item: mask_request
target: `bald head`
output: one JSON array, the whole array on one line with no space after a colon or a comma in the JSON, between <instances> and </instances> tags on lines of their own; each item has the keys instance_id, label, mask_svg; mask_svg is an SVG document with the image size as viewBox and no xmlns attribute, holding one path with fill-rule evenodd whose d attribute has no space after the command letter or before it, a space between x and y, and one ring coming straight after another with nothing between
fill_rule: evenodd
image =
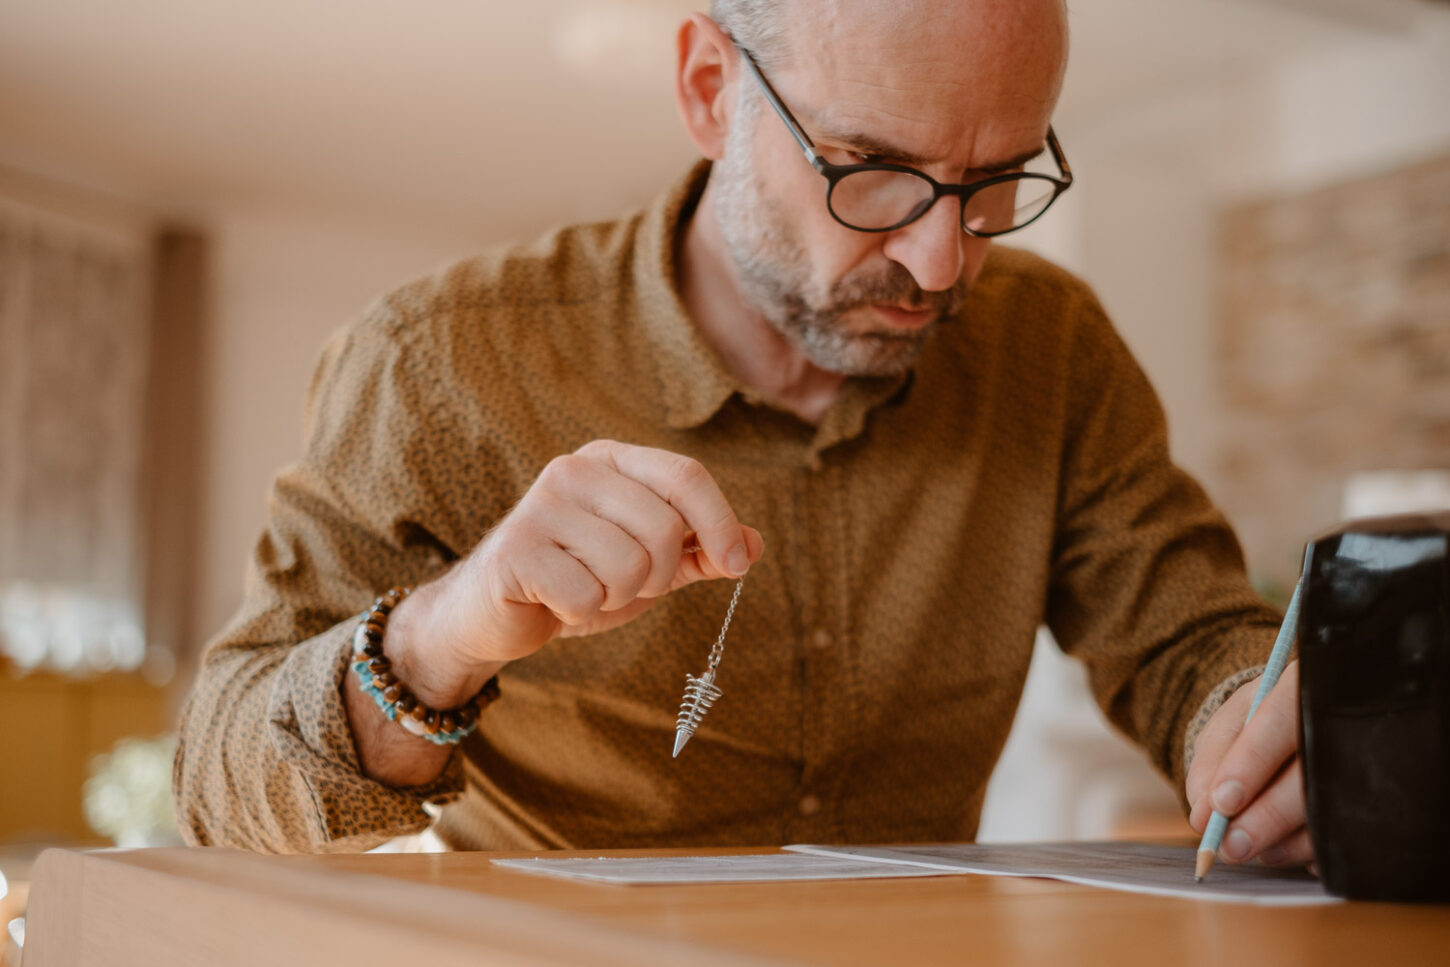
<instances>
[{"instance_id":1,"label":"bald head","mask_svg":"<svg viewBox=\"0 0 1450 967\"><path fill-rule=\"evenodd\" d=\"M964 59L968 52L985 46L1003 56L1032 61L1054 75L1059 86L1067 52L1067 14L1065 0L899 0L888 5L867 0L711 0L710 16L754 55L767 71L779 72L797 55L815 56L822 50L843 42L864 41L923 60L935 58Z\"/></svg>"}]
</instances>

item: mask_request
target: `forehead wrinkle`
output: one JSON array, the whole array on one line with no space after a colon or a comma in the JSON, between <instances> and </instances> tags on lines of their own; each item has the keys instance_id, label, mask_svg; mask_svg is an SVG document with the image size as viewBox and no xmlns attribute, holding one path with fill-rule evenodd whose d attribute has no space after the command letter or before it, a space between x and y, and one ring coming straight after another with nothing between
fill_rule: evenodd
<instances>
[{"instance_id":1,"label":"forehead wrinkle","mask_svg":"<svg viewBox=\"0 0 1450 967\"><path fill-rule=\"evenodd\" d=\"M952 155L959 132L916 115L908 114L883 106L872 105L857 109L836 104L814 119L822 138L846 146L852 143L889 147L895 150L877 152L911 164L929 164L944 160Z\"/></svg>"},{"instance_id":2,"label":"forehead wrinkle","mask_svg":"<svg viewBox=\"0 0 1450 967\"><path fill-rule=\"evenodd\" d=\"M855 134L882 144L895 146L900 158L936 159L949 152L955 133L950 129L956 125L945 125L932 118L930 110L922 110L920 91L908 91L891 84L853 79L843 83L844 95L830 100L829 106L814 115L822 131L840 135ZM935 112L949 116L966 115L967 111Z\"/></svg>"},{"instance_id":3,"label":"forehead wrinkle","mask_svg":"<svg viewBox=\"0 0 1450 967\"><path fill-rule=\"evenodd\" d=\"M915 127L923 122L891 111L877 110L866 116L849 113L829 112L817 121L817 129L822 139L845 146L859 145L881 149L871 153L886 154L896 159L910 163L927 163L940 158L939 145L913 145L910 140L882 132L883 120L903 121Z\"/></svg>"},{"instance_id":4,"label":"forehead wrinkle","mask_svg":"<svg viewBox=\"0 0 1450 967\"><path fill-rule=\"evenodd\" d=\"M991 18L950 48L935 42L942 37L907 33L908 22L936 4L907 2L888 19L877 6L849 0L810 0L792 5L801 55L781 69L777 88L811 135L843 147L853 147L843 136L852 135L897 148L896 158L919 167L937 162L970 170L992 166L1043 145L1056 90L1044 67L1021 69L1047 51L1051 38L1023 33L1014 18ZM983 14L997 3L1013 3L1017 0L963 0ZM855 8L851 17L843 16L845 6Z\"/></svg>"},{"instance_id":5,"label":"forehead wrinkle","mask_svg":"<svg viewBox=\"0 0 1450 967\"><path fill-rule=\"evenodd\" d=\"M871 149L865 153L878 154L907 164L924 167L949 160L953 149L945 135L941 141L941 151L936 144L924 151L889 136L878 134L883 119L901 120L913 125L930 123L886 110L877 110L866 114L850 111L842 112L828 109L823 116L813 115L808 122L803 115L800 119L814 139L843 147ZM1021 141L994 152L993 156L960 165L963 170L976 171L1004 170L1024 163L1047 152L1045 136L1038 134L1030 147Z\"/></svg>"}]
</instances>

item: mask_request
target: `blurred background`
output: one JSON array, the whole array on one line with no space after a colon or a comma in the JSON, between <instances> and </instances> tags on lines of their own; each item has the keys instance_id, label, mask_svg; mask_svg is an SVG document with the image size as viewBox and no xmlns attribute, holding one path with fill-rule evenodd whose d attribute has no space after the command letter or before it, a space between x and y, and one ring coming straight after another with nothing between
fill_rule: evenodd
<instances>
[{"instance_id":1,"label":"blurred background","mask_svg":"<svg viewBox=\"0 0 1450 967\"><path fill-rule=\"evenodd\" d=\"M35 842L166 841L168 819L153 816L172 720L201 646L238 605L244 561L263 524L269 478L300 452L300 403L323 340L382 292L447 260L566 222L610 217L646 203L693 161L671 95L675 27L705 0L417 0L413 2L9 0L0 7L0 654L0 842L18 853ZM1342 516L1450 502L1450 1L1440 0L1072 0L1072 58L1056 127L1078 179L1072 193L1019 240L1083 275L1097 290L1164 398L1176 453L1238 525L1255 578L1271 600L1292 583L1304 541ZM1082 690L1081 673L1043 642L1014 738L993 787L982 837L1012 840L1182 830L1170 792L1104 725Z\"/></svg>"}]
</instances>

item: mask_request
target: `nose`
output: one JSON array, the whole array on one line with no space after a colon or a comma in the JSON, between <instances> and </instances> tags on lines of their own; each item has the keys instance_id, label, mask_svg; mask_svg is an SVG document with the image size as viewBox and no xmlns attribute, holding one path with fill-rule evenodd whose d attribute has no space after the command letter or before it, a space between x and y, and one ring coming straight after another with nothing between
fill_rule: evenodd
<instances>
[{"instance_id":1,"label":"nose","mask_svg":"<svg viewBox=\"0 0 1450 967\"><path fill-rule=\"evenodd\" d=\"M965 243L981 241L965 234L960 227L961 203L957 198L944 197L939 199L925 215L910 224L888 234L882 250L884 254L907 269L921 288L927 291L946 290L958 281L963 268Z\"/></svg>"}]
</instances>

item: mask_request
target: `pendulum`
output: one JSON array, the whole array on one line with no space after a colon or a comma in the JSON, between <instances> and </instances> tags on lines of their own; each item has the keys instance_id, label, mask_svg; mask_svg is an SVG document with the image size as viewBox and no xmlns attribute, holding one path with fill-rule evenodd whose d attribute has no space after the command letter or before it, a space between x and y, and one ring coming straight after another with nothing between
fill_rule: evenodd
<instances>
[{"instance_id":1,"label":"pendulum","mask_svg":"<svg viewBox=\"0 0 1450 967\"><path fill-rule=\"evenodd\" d=\"M687 685L677 720L677 727L672 756L676 758L699 726L705 714L722 695L720 688L715 684L719 664L723 655L724 640L737 606L743 586L743 578L738 581L731 599L718 637L711 649L705 673L701 676L686 675Z\"/></svg>"}]
</instances>

